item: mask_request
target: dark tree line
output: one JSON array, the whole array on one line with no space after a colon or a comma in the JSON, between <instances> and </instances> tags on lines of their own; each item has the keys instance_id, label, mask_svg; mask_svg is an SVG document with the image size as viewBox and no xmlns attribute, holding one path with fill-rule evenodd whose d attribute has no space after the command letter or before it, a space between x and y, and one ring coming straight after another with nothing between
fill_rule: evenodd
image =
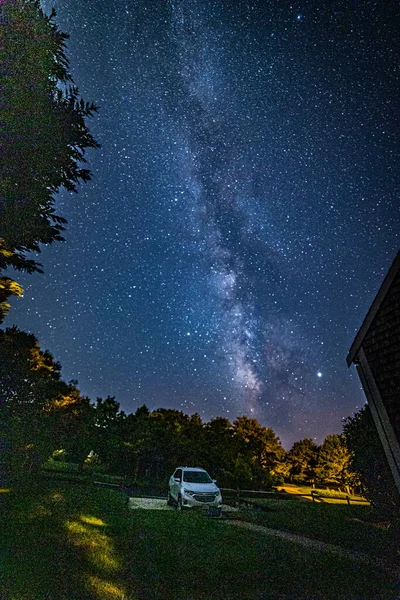
<instances>
[{"instance_id":1,"label":"dark tree line","mask_svg":"<svg viewBox=\"0 0 400 600\"><path fill-rule=\"evenodd\" d=\"M8 479L27 480L28 475L38 476L45 461L60 460L79 464L83 470L88 468L126 476L127 480L145 483L163 484L178 465L203 466L225 487L268 489L284 482L332 487L344 490L359 488L379 509L388 513L399 509L398 495L368 407L346 420L343 434L328 435L320 447L311 439L298 440L287 453L273 430L244 415L238 417L232 422L220 416L205 423L198 414L189 415L177 410L161 408L151 411L144 405L129 415L122 411L115 397L97 398L95 402L80 393L76 382L65 383L61 377L61 368L49 352L41 350L36 337L13 327L0 331L0 470Z\"/></svg>"},{"instance_id":2,"label":"dark tree line","mask_svg":"<svg viewBox=\"0 0 400 600\"><path fill-rule=\"evenodd\" d=\"M49 352L41 350L37 338L14 327L0 331L0 414L3 466L13 478L37 474L48 459L63 460L126 476L129 480L163 482L179 464L205 467L226 487L269 489L274 485L288 481L309 484L316 483L343 488L356 485L356 477L349 464L350 456L343 436L335 434L328 436L320 448L310 439L299 440L288 453L273 430L244 415L232 422L219 416L205 423L198 414L188 415L181 411L162 408L151 411L144 405L131 414L125 414L114 397L99 398L93 403L79 392L76 382L65 383L60 376L61 368Z\"/></svg>"}]
</instances>

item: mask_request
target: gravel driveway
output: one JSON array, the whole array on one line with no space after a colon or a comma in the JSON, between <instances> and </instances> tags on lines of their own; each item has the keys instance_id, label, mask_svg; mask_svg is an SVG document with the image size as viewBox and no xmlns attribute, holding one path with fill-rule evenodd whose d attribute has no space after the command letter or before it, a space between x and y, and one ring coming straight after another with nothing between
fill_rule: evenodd
<instances>
[{"instance_id":1,"label":"gravel driveway","mask_svg":"<svg viewBox=\"0 0 400 600\"><path fill-rule=\"evenodd\" d=\"M142 498L130 497L129 500L128 505L130 509L160 510L173 510L173 508L167 505L166 498Z\"/></svg>"},{"instance_id":2,"label":"gravel driveway","mask_svg":"<svg viewBox=\"0 0 400 600\"><path fill-rule=\"evenodd\" d=\"M130 497L128 503L129 509L162 510L175 510L175 508L168 506L166 498L146 498ZM222 505L222 512L232 512L237 510L236 508L226 505Z\"/></svg>"}]
</instances>

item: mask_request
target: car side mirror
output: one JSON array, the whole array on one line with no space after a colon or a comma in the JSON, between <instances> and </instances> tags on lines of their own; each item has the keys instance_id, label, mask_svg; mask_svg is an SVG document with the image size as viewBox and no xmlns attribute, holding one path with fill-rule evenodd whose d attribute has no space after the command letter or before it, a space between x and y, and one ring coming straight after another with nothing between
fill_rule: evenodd
<instances>
[{"instance_id":1,"label":"car side mirror","mask_svg":"<svg viewBox=\"0 0 400 600\"><path fill-rule=\"evenodd\" d=\"M211 481L215 484L218 482L216 481L218 480L214 479Z\"/></svg>"}]
</instances>

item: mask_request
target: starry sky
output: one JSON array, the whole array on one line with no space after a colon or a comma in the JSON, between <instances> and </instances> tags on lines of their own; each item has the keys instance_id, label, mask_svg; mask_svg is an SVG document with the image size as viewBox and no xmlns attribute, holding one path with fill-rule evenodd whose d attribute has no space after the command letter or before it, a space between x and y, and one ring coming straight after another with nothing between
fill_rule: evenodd
<instances>
[{"instance_id":1,"label":"starry sky","mask_svg":"<svg viewBox=\"0 0 400 600\"><path fill-rule=\"evenodd\" d=\"M25 298L16 300L5 324L32 331L62 364L64 380L78 379L81 391L91 397L113 395L129 413L144 403L152 410L162 406L199 414L205 419L246 414L273 428L287 449L297 440L310 436L320 444L328 433L341 432L342 420L364 405L364 397L355 369L348 369L345 360L349 347L399 247L399 4L391 1L300 0L295 2L260 0L42 0L44 10L56 7L58 27L69 34L68 51L73 77L84 98L101 106L89 128L103 147L87 154L94 179L76 194L61 192L56 199L57 213L69 219L65 242L44 249L40 256L46 274L16 276L25 286Z\"/></svg>"}]
</instances>

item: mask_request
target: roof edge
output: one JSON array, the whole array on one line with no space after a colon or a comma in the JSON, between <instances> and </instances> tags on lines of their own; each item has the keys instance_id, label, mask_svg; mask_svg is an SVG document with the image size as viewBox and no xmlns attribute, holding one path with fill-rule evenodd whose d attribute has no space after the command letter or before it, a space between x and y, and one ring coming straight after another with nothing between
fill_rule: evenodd
<instances>
[{"instance_id":1,"label":"roof edge","mask_svg":"<svg viewBox=\"0 0 400 600\"><path fill-rule=\"evenodd\" d=\"M399 250L386 276L381 285L375 298L372 303L370 308L352 344L346 359L348 367L354 362L357 354L368 331L385 297L397 273L400 269L400 252Z\"/></svg>"}]
</instances>

